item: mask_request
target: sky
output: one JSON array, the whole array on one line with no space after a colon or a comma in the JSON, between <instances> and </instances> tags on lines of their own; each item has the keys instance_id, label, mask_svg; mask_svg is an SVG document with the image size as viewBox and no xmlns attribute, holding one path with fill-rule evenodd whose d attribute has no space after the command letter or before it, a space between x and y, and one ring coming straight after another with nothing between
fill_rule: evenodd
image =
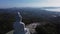
<instances>
[{"instance_id":1,"label":"sky","mask_svg":"<svg viewBox=\"0 0 60 34\"><path fill-rule=\"evenodd\" d=\"M18 7L60 7L60 0L0 0L0 8L5 8Z\"/></svg>"}]
</instances>

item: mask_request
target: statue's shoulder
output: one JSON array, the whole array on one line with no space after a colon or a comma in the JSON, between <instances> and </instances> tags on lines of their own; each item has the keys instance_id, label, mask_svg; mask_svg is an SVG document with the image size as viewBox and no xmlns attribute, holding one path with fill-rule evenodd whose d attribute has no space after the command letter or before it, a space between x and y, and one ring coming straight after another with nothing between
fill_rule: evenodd
<instances>
[{"instance_id":1,"label":"statue's shoulder","mask_svg":"<svg viewBox=\"0 0 60 34\"><path fill-rule=\"evenodd\" d=\"M25 28L25 23L24 22L20 22L20 24L24 25Z\"/></svg>"}]
</instances>

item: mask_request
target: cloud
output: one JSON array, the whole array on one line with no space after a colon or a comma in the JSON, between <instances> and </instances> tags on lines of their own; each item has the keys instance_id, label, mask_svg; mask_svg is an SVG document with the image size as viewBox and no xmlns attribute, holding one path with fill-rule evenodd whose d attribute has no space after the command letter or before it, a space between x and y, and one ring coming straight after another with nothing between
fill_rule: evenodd
<instances>
[{"instance_id":1,"label":"cloud","mask_svg":"<svg viewBox=\"0 0 60 34\"><path fill-rule=\"evenodd\" d=\"M48 0L48 2L47 2L43 5L50 6L54 6L59 7L60 5L60 0Z\"/></svg>"}]
</instances>

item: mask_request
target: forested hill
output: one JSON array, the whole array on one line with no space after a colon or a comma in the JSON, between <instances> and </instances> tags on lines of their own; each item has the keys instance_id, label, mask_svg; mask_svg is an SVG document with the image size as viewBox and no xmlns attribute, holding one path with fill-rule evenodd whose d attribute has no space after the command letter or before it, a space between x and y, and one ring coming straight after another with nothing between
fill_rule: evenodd
<instances>
[{"instance_id":1,"label":"forested hill","mask_svg":"<svg viewBox=\"0 0 60 34\"><path fill-rule=\"evenodd\" d=\"M60 12L57 12L49 11L39 8L11 8L7 9L0 9L0 14L3 13L9 13L13 15L15 14L13 13L20 12L23 18L23 21L25 21L25 19L28 20L32 20L32 22L34 21L38 21L42 20L40 21L44 20L48 20L53 17L60 16Z\"/></svg>"}]
</instances>

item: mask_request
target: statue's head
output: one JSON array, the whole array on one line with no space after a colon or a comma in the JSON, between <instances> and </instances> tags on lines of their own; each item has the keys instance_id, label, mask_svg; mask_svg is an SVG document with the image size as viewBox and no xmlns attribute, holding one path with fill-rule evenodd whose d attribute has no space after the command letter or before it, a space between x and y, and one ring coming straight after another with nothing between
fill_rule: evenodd
<instances>
[{"instance_id":1,"label":"statue's head","mask_svg":"<svg viewBox=\"0 0 60 34\"><path fill-rule=\"evenodd\" d=\"M17 12L15 15L15 21L22 21L22 17L20 13L21 12Z\"/></svg>"},{"instance_id":2,"label":"statue's head","mask_svg":"<svg viewBox=\"0 0 60 34\"><path fill-rule=\"evenodd\" d=\"M20 21L22 21L22 17L19 11L18 13L19 18L20 16Z\"/></svg>"}]
</instances>

